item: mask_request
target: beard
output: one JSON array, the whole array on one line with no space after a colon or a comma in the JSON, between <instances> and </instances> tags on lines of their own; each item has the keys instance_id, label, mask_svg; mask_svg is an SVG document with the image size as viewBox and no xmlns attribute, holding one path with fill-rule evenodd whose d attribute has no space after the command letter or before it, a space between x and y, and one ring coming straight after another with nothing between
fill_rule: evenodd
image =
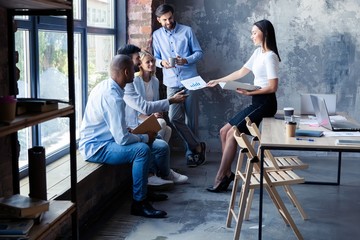
<instances>
[{"instance_id":1,"label":"beard","mask_svg":"<svg viewBox=\"0 0 360 240\"><path fill-rule=\"evenodd\" d=\"M175 22L173 22L169 24L164 26L166 30L171 30L175 28Z\"/></svg>"}]
</instances>

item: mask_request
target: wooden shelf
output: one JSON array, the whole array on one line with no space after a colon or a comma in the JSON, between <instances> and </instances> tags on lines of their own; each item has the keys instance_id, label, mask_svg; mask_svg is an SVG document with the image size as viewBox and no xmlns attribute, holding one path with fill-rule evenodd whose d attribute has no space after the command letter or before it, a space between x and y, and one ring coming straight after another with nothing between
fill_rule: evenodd
<instances>
[{"instance_id":1,"label":"wooden shelf","mask_svg":"<svg viewBox=\"0 0 360 240\"><path fill-rule=\"evenodd\" d=\"M45 212L41 221L40 224L36 225L33 226L29 233L30 239L42 239L47 236L49 236L49 233L55 229L59 229L57 228L63 221L67 221L72 213L76 210L75 205L75 204L70 201L55 200L51 200L53 201L50 201L49 211Z\"/></svg>"},{"instance_id":2,"label":"wooden shelf","mask_svg":"<svg viewBox=\"0 0 360 240\"><path fill-rule=\"evenodd\" d=\"M71 1L65 0L0 0L0 6L5 8L12 9L39 9L37 10L44 9L71 9Z\"/></svg>"},{"instance_id":3,"label":"wooden shelf","mask_svg":"<svg viewBox=\"0 0 360 240\"><path fill-rule=\"evenodd\" d=\"M63 104L59 104L59 109L47 112L41 113L24 114L16 117L16 119L12 121L9 125L4 125L0 126L0 137L5 136L11 133L17 132L17 131L27 127L33 126L46 121L60 117L66 116L74 112L74 107L71 105Z\"/></svg>"},{"instance_id":4,"label":"wooden shelf","mask_svg":"<svg viewBox=\"0 0 360 240\"><path fill-rule=\"evenodd\" d=\"M72 239L78 239L78 231L76 188L77 179L76 170L76 128L75 109L74 105L59 103L59 108L48 112L23 114L18 116L14 120L7 124L0 123L0 137L15 133L20 130L29 127L34 126L47 121L61 117L67 117L69 120L69 127L70 143L69 147L70 153L70 180L71 193L70 200L66 201L50 200L50 210L44 214L43 218L40 224L34 226L30 232L30 239L45 239L56 238L59 233L57 230L71 223ZM68 58L68 79L69 101L72 102L75 98L74 63L74 23L72 6L74 0L0 0L0 9L5 9L7 13L7 23L2 30L7 30L9 55L8 53L10 87L14 87L15 77L16 62L14 58L15 46L15 36L13 26L14 16L20 16L24 15L35 16L62 16L66 17L66 23ZM13 193L19 193L19 169L18 160L16 154L12 154L11 158L12 162L12 175ZM11 140L15 142L16 138Z\"/></svg>"}]
</instances>

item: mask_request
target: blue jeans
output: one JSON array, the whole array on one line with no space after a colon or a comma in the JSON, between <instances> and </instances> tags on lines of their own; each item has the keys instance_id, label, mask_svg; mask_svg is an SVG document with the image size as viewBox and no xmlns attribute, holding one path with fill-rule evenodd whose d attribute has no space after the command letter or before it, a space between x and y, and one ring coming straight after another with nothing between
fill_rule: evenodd
<instances>
[{"instance_id":1,"label":"blue jeans","mask_svg":"<svg viewBox=\"0 0 360 240\"><path fill-rule=\"evenodd\" d=\"M165 141L161 139L155 139L155 141L150 145L151 153L151 161L150 163L149 172L155 174L159 175L161 177L165 177L169 175L170 171L170 153L169 146L166 141Z\"/></svg>"},{"instance_id":2,"label":"blue jeans","mask_svg":"<svg viewBox=\"0 0 360 240\"><path fill-rule=\"evenodd\" d=\"M198 125L198 120L197 116L198 112L198 103L196 99L196 95L195 91L185 90L185 93L190 95L186 99L184 103L175 104L171 104L169 108L169 119L178 133L185 143L186 151L186 156L192 154L195 149L200 143L200 142L195 134L195 130L197 129ZM167 96L168 98L172 96L182 88L175 88L167 87Z\"/></svg>"},{"instance_id":3,"label":"blue jeans","mask_svg":"<svg viewBox=\"0 0 360 240\"><path fill-rule=\"evenodd\" d=\"M132 166L133 190L133 199L137 201L141 201L145 199L147 194L147 181L151 156L151 150L149 146L145 143L135 143L128 145L123 146L118 144L114 142L110 142L103 147L94 154L91 158L87 159L87 161L96 163L100 163L112 165L117 165L130 163Z\"/></svg>"}]
</instances>

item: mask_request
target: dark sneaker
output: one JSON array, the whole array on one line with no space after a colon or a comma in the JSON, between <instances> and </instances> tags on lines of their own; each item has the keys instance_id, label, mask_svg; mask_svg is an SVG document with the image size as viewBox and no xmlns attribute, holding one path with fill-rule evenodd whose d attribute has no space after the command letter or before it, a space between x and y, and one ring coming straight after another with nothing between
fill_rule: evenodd
<instances>
[{"instance_id":1,"label":"dark sneaker","mask_svg":"<svg viewBox=\"0 0 360 240\"><path fill-rule=\"evenodd\" d=\"M202 162L198 165L201 165L205 163L206 159L206 146L205 142L200 142L201 149L200 156L200 162Z\"/></svg>"},{"instance_id":2,"label":"dark sneaker","mask_svg":"<svg viewBox=\"0 0 360 240\"><path fill-rule=\"evenodd\" d=\"M194 154L194 160L196 164L196 166L199 166L204 164L205 162L205 158L202 158L201 154Z\"/></svg>"},{"instance_id":3,"label":"dark sneaker","mask_svg":"<svg viewBox=\"0 0 360 240\"><path fill-rule=\"evenodd\" d=\"M193 158L196 164L196 166L199 166L204 164L206 160L206 144L203 142L200 143L201 149L200 153L195 154L194 153Z\"/></svg>"},{"instance_id":4,"label":"dark sneaker","mask_svg":"<svg viewBox=\"0 0 360 240\"><path fill-rule=\"evenodd\" d=\"M190 167L194 167L198 166L194 158L194 155L188 155L187 158L187 166Z\"/></svg>"}]
</instances>

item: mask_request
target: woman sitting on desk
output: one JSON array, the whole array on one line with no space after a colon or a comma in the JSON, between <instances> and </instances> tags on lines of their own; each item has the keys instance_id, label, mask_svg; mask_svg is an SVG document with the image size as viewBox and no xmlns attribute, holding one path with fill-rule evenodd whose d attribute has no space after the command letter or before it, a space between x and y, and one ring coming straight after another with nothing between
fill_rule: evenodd
<instances>
[{"instance_id":1,"label":"woman sitting on desk","mask_svg":"<svg viewBox=\"0 0 360 240\"><path fill-rule=\"evenodd\" d=\"M252 71L254 75L254 84L262 88L251 92L243 89L237 89L237 93L247 96L252 96L252 104L247 107L234 116L230 121L221 128L220 133L222 148L222 157L219 169L215 178L214 185L206 189L211 192L217 192L226 191L229 185L234 179L234 174L231 170L231 166L235 156L237 148L237 144L233 136L232 126L237 126L240 132L249 133L246 126L245 116L249 116L250 120L258 125L264 117L270 117L274 116L277 110L277 102L275 93L278 87L278 67L281 60L278 52L274 28L270 21L266 20L262 20L254 23L251 33L251 38L255 46L259 46L242 68L222 78L209 81L207 85L212 88L221 82L233 81L243 77Z\"/></svg>"}]
</instances>

